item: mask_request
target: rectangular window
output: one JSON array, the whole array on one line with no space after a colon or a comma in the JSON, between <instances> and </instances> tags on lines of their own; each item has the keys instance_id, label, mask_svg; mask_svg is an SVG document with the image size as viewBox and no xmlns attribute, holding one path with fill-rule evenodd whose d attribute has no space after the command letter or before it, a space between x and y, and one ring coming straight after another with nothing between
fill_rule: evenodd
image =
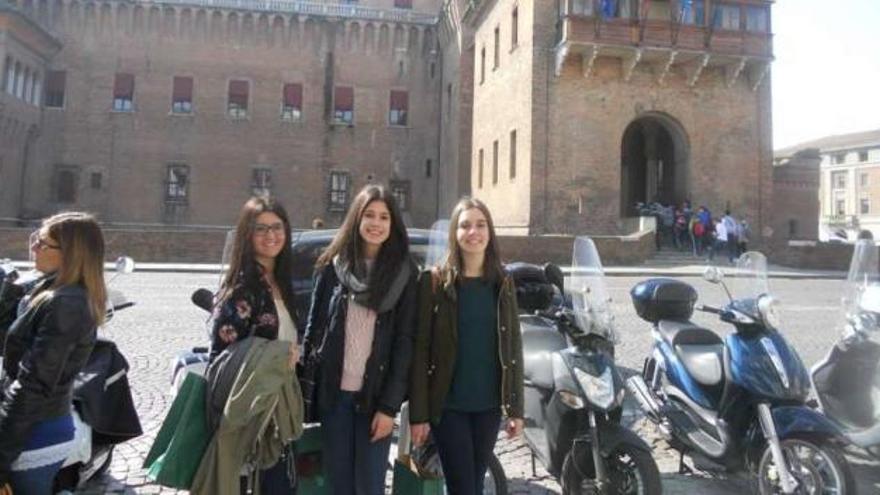
<instances>
[{"instance_id":1,"label":"rectangular window","mask_svg":"<svg viewBox=\"0 0 880 495\"><path fill-rule=\"evenodd\" d=\"M682 23L699 26L703 26L705 23L705 3L701 0L683 0L680 4L680 12Z\"/></svg>"},{"instance_id":2,"label":"rectangular window","mask_svg":"<svg viewBox=\"0 0 880 495\"><path fill-rule=\"evenodd\" d=\"M839 199L835 201L835 214L838 216L843 216L846 214L845 201L844 199Z\"/></svg>"},{"instance_id":3,"label":"rectangular window","mask_svg":"<svg viewBox=\"0 0 880 495\"><path fill-rule=\"evenodd\" d=\"M511 48L515 48L518 44L518 7L515 7L512 12L511 19Z\"/></svg>"},{"instance_id":4,"label":"rectangular window","mask_svg":"<svg viewBox=\"0 0 880 495\"><path fill-rule=\"evenodd\" d=\"M410 186L409 181L390 181L390 190L398 205L400 211L407 211L409 208Z\"/></svg>"},{"instance_id":5,"label":"rectangular window","mask_svg":"<svg viewBox=\"0 0 880 495\"><path fill-rule=\"evenodd\" d=\"M92 172L90 175L90 185L93 190L98 190L102 189L102 184L103 174L99 172Z\"/></svg>"},{"instance_id":6,"label":"rectangular window","mask_svg":"<svg viewBox=\"0 0 880 495\"><path fill-rule=\"evenodd\" d=\"M175 76L173 79L172 104L172 113L179 114L188 114L192 113L193 77L181 77Z\"/></svg>"},{"instance_id":7,"label":"rectangular window","mask_svg":"<svg viewBox=\"0 0 880 495\"><path fill-rule=\"evenodd\" d=\"M715 29L728 30L740 30L740 7L737 5L716 4L714 8L713 17L713 26Z\"/></svg>"},{"instance_id":8,"label":"rectangular window","mask_svg":"<svg viewBox=\"0 0 880 495\"><path fill-rule=\"evenodd\" d=\"M846 170L842 172L833 172L831 178L834 189L846 189L847 174Z\"/></svg>"},{"instance_id":9,"label":"rectangular window","mask_svg":"<svg viewBox=\"0 0 880 495\"><path fill-rule=\"evenodd\" d=\"M167 172L165 186L165 204L188 204L189 174L189 166L184 164L173 163L167 165Z\"/></svg>"},{"instance_id":10,"label":"rectangular window","mask_svg":"<svg viewBox=\"0 0 880 495\"><path fill-rule=\"evenodd\" d=\"M431 158L426 160L425 172L425 176L429 178L432 176L432 162Z\"/></svg>"},{"instance_id":11,"label":"rectangular window","mask_svg":"<svg viewBox=\"0 0 880 495\"><path fill-rule=\"evenodd\" d=\"M133 112L133 103L135 84L134 75L126 73L117 73L114 80L113 97L113 110L117 112Z\"/></svg>"},{"instance_id":12,"label":"rectangular window","mask_svg":"<svg viewBox=\"0 0 880 495\"><path fill-rule=\"evenodd\" d=\"M845 163L846 159L846 153L839 153L834 155L833 156L833 164L841 164Z\"/></svg>"},{"instance_id":13,"label":"rectangular window","mask_svg":"<svg viewBox=\"0 0 880 495\"><path fill-rule=\"evenodd\" d=\"M864 187L863 188L868 186L868 173L861 173L860 176L860 187Z\"/></svg>"},{"instance_id":14,"label":"rectangular window","mask_svg":"<svg viewBox=\"0 0 880 495\"><path fill-rule=\"evenodd\" d=\"M512 130L510 134L510 169L509 167L510 178L513 179L516 177L516 157L517 139L517 135L516 130Z\"/></svg>"},{"instance_id":15,"label":"rectangular window","mask_svg":"<svg viewBox=\"0 0 880 495\"><path fill-rule=\"evenodd\" d=\"M500 27L496 27L494 31L494 46L493 65L493 69L498 69L500 65Z\"/></svg>"},{"instance_id":16,"label":"rectangular window","mask_svg":"<svg viewBox=\"0 0 880 495\"><path fill-rule=\"evenodd\" d=\"M478 188L483 188L484 164L484 154L483 149L480 149L478 153Z\"/></svg>"},{"instance_id":17,"label":"rectangular window","mask_svg":"<svg viewBox=\"0 0 880 495\"><path fill-rule=\"evenodd\" d=\"M392 90L390 94L389 119L389 125L394 126L407 126L408 104L408 91Z\"/></svg>"},{"instance_id":18,"label":"rectangular window","mask_svg":"<svg viewBox=\"0 0 880 495\"><path fill-rule=\"evenodd\" d=\"M228 85L227 106L227 114L230 118L237 119L242 119L247 118L248 114L249 92L249 81L243 80L231 80Z\"/></svg>"},{"instance_id":19,"label":"rectangular window","mask_svg":"<svg viewBox=\"0 0 880 495\"><path fill-rule=\"evenodd\" d=\"M746 6L746 30L752 32L760 32L764 33L769 31L769 10L764 6Z\"/></svg>"},{"instance_id":20,"label":"rectangular window","mask_svg":"<svg viewBox=\"0 0 880 495\"><path fill-rule=\"evenodd\" d=\"M860 214L869 214L870 212L870 202L868 198L861 198L860 201Z\"/></svg>"},{"instance_id":21,"label":"rectangular window","mask_svg":"<svg viewBox=\"0 0 880 495\"><path fill-rule=\"evenodd\" d=\"M484 46L481 50L480 69L480 83L482 84L485 80L485 71L486 55L486 51Z\"/></svg>"},{"instance_id":22,"label":"rectangular window","mask_svg":"<svg viewBox=\"0 0 880 495\"><path fill-rule=\"evenodd\" d=\"M337 124L350 126L354 124L353 114L354 108L354 92L352 87L335 87L334 92L334 107L333 122Z\"/></svg>"},{"instance_id":23,"label":"rectangular window","mask_svg":"<svg viewBox=\"0 0 880 495\"><path fill-rule=\"evenodd\" d=\"M49 71L47 74L45 100L45 106L55 108L63 108L65 101L66 73L65 71Z\"/></svg>"},{"instance_id":24,"label":"rectangular window","mask_svg":"<svg viewBox=\"0 0 880 495\"><path fill-rule=\"evenodd\" d=\"M795 238L798 234L798 227L797 220L795 219L790 219L789 222L789 239L791 239Z\"/></svg>"},{"instance_id":25,"label":"rectangular window","mask_svg":"<svg viewBox=\"0 0 880 495\"><path fill-rule=\"evenodd\" d=\"M452 85L451 83L447 85L447 114L451 114L452 108L452 96L453 92L452 89Z\"/></svg>"},{"instance_id":26,"label":"rectangular window","mask_svg":"<svg viewBox=\"0 0 880 495\"><path fill-rule=\"evenodd\" d=\"M394 0L394 8L411 9L412 7L412 0Z\"/></svg>"},{"instance_id":27,"label":"rectangular window","mask_svg":"<svg viewBox=\"0 0 880 495\"><path fill-rule=\"evenodd\" d=\"M54 198L57 203L71 204L77 202L78 191L79 187L79 169L77 166L63 165L56 165L54 170L53 181Z\"/></svg>"},{"instance_id":28,"label":"rectangular window","mask_svg":"<svg viewBox=\"0 0 880 495\"><path fill-rule=\"evenodd\" d=\"M492 181L493 185L498 183L498 154L499 150L498 141L493 141L493 153L492 176Z\"/></svg>"},{"instance_id":29,"label":"rectangular window","mask_svg":"<svg viewBox=\"0 0 880 495\"><path fill-rule=\"evenodd\" d=\"M6 57L5 61L4 70L4 89L7 93L12 94L14 93L15 77L14 67L14 63L11 57Z\"/></svg>"},{"instance_id":30,"label":"rectangular window","mask_svg":"<svg viewBox=\"0 0 880 495\"><path fill-rule=\"evenodd\" d=\"M593 16L593 4L594 0L571 0L571 13L575 15L589 16ZM563 2L562 5L566 5Z\"/></svg>"},{"instance_id":31,"label":"rectangular window","mask_svg":"<svg viewBox=\"0 0 880 495\"><path fill-rule=\"evenodd\" d=\"M256 168L253 170L252 181L252 194L256 196L262 196L267 197L271 195L272 185L272 171L268 168Z\"/></svg>"},{"instance_id":32,"label":"rectangular window","mask_svg":"<svg viewBox=\"0 0 880 495\"><path fill-rule=\"evenodd\" d=\"M863 150L858 152L858 161L861 162L867 162L868 160L868 152L867 150Z\"/></svg>"},{"instance_id":33,"label":"rectangular window","mask_svg":"<svg viewBox=\"0 0 880 495\"><path fill-rule=\"evenodd\" d=\"M329 211L344 211L348 208L350 185L350 175L346 172L331 172L329 180L329 198L328 207Z\"/></svg>"},{"instance_id":34,"label":"rectangular window","mask_svg":"<svg viewBox=\"0 0 880 495\"><path fill-rule=\"evenodd\" d=\"M283 85L281 112L281 120L288 122L300 122L302 119L303 93L303 88L302 84L296 83L289 83Z\"/></svg>"}]
</instances>

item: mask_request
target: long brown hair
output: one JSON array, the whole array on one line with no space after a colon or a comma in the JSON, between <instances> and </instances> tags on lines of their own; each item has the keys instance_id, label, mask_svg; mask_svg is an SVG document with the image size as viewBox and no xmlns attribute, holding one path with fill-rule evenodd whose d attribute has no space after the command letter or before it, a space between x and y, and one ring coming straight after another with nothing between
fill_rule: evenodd
<instances>
[{"instance_id":1,"label":"long brown hair","mask_svg":"<svg viewBox=\"0 0 880 495\"><path fill-rule=\"evenodd\" d=\"M253 252L253 239L257 217L263 213L273 213L280 218L284 226L285 240L279 253L276 257L273 272L287 310L293 311L291 228L288 215L282 204L272 197L254 196L244 203L240 212L235 231L234 242L228 269L224 277L217 299L217 304L223 304L239 284L257 291L261 287L261 275Z\"/></svg>"},{"instance_id":2,"label":"long brown hair","mask_svg":"<svg viewBox=\"0 0 880 495\"><path fill-rule=\"evenodd\" d=\"M43 220L41 228L49 238L58 243L62 261L53 284L34 298L33 304L38 304L52 295L53 291L63 286L74 285L83 286L87 293L89 309L98 327L105 321L107 294L103 270L105 244L101 228L93 216L80 212L65 212L54 215Z\"/></svg>"},{"instance_id":3,"label":"long brown hair","mask_svg":"<svg viewBox=\"0 0 880 495\"><path fill-rule=\"evenodd\" d=\"M487 206L479 199L464 196L455 206L450 217L448 237L448 247L446 257L441 266L442 277L444 286L450 286L458 281L464 271L460 247L456 236L459 221L463 212L472 209L478 209L486 218L489 234L483 267L483 279L491 282L498 283L504 278L505 274L498 245L493 219Z\"/></svg>"},{"instance_id":4,"label":"long brown hair","mask_svg":"<svg viewBox=\"0 0 880 495\"><path fill-rule=\"evenodd\" d=\"M356 195L339 230L331 243L317 260L316 267L320 269L331 263L338 254L342 261L361 270L364 268L364 242L359 233L360 222L366 209L373 201L383 201L390 212L391 225L389 238L382 244L367 283L370 288L370 297L367 305L372 309L378 308L384 296L393 283L402 264L409 257L409 243L406 228L401 216L396 200L385 187L378 185L367 185Z\"/></svg>"}]
</instances>

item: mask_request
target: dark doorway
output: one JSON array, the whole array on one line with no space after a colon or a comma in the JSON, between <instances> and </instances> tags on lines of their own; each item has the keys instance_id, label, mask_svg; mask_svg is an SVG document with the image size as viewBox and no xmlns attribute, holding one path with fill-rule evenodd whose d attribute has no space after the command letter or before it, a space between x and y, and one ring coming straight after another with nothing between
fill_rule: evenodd
<instances>
[{"instance_id":1,"label":"dark doorway","mask_svg":"<svg viewBox=\"0 0 880 495\"><path fill-rule=\"evenodd\" d=\"M677 205L689 198L688 183L688 154L686 138L680 126L671 118L658 115L650 115L634 120L625 130L622 141L621 158L621 213L625 216L637 216L636 203L660 202L665 205L673 204Z\"/></svg>"}]
</instances>

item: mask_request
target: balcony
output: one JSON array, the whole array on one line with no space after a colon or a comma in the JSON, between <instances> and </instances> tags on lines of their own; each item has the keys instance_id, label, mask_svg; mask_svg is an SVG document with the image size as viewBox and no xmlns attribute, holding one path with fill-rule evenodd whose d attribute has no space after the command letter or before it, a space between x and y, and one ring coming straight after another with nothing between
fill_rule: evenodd
<instances>
[{"instance_id":1,"label":"balcony","mask_svg":"<svg viewBox=\"0 0 880 495\"><path fill-rule=\"evenodd\" d=\"M824 216L824 223L830 228L851 228L855 229L859 228L859 218L857 215L835 214Z\"/></svg>"},{"instance_id":2,"label":"balcony","mask_svg":"<svg viewBox=\"0 0 880 495\"><path fill-rule=\"evenodd\" d=\"M723 67L729 87L744 73L754 91L760 85L772 59L772 35L769 31L769 4L751 1L739 3L710 0L674 0L647 2L619 0L608 10L605 0L561 0L557 29L556 74L560 76L563 64L573 56L581 56L583 77L589 77L596 57L621 58L624 79L628 81L637 65L647 63L659 67L657 83L661 83L673 66L685 67L690 87L695 85L706 67ZM710 18L705 12L713 12Z\"/></svg>"}]
</instances>

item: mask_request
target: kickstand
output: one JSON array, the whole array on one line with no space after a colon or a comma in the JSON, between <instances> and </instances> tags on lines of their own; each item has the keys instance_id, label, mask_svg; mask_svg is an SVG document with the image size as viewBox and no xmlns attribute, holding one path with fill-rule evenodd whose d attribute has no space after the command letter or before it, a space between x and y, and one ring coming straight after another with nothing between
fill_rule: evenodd
<instances>
[{"instance_id":1,"label":"kickstand","mask_svg":"<svg viewBox=\"0 0 880 495\"><path fill-rule=\"evenodd\" d=\"M537 477L536 468L535 455L532 451L531 456L532 477Z\"/></svg>"},{"instance_id":2,"label":"kickstand","mask_svg":"<svg viewBox=\"0 0 880 495\"><path fill-rule=\"evenodd\" d=\"M684 459L684 453L680 451L680 457L679 464L678 473L682 475L693 475L694 473L693 469L687 465Z\"/></svg>"}]
</instances>

